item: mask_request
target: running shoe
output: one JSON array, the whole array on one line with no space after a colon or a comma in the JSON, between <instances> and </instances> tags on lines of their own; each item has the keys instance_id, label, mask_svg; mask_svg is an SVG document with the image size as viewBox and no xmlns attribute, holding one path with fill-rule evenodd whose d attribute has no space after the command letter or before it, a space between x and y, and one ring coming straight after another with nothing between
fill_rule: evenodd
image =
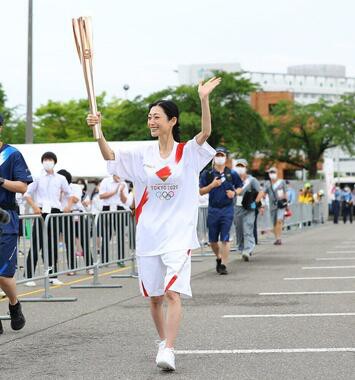
<instances>
[{"instance_id":1,"label":"running shoe","mask_svg":"<svg viewBox=\"0 0 355 380\"><path fill-rule=\"evenodd\" d=\"M250 258L251 254L249 252L245 252L245 250L242 254L242 257L243 261L248 262Z\"/></svg>"},{"instance_id":2,"label":"running shoe","mask_svg":"<svg viewBox=\"0 0 355 380\"><path fill-rule=\"evenodd\" d=\"M37 284L33 281L29 281L23 284L27 287L35 287L36 285Z\"/></svg>"},{"instance_id":3,"label":"running shoe","mask_svg":"<svg viewBox=\"0 0 355 380\"><path fill-rule=\"evenodd\" d=\"M165 348L160 351L162 352L158 352L157 359L156 358L157 367L158 367L165 371L173 371L176 369L175 364L175 360L174 349L165 347Z\"/></svg>"},{"instance_id":4,"label":"running shoe","mask_svg":"<svg viewBox=\"0 0 355 380\"><path fill-rule=\"evenodd\" d=\"M18 330L22 329L25 325L26 321L24 315L23 316L21 305L19 301L14 305L9 304L9 309L11 320L11 328L14 330Z\"/></svg>"},{"instance_id":5,"label":"running shoe","mask_svg":"<svg viewBox=\"0 0 355 380\"><path fill-rule=\"evenodd\" d=\"M63 282L61 281L57 278L50 278L49 281L52 285L63 285Z\"/></svg>"},{"instance_id":6,"label":"running shoe","mask_svg":"<svg viewBox=\"0 0 355 380\"><path fill-rule=\"evenodd\" d=\"M220 269L220 275L227 275L228 273L226 266L223 264L221 264Z\"/></svg>"},{"instance_id":7,"label":"running shoe","mask_svg":"<svg viewBox=\"0 0 355 380\"><path fill-rule=\"evenodd\" d=\"M221 259L216 259L216 269L217 273L220 273L222 263Z\"/></svg>"},{"instance_id":8,"label":"running shoe","mask_svg":"<svg viewBox=\"0 0 355 380\"><path fill-rule=\"evenodd\" d=\"M161 355L163 350L165 349L166 340L161 340L163 341L158 340L157 339L156 344L158 348L158 352L156 358L156 362L158 365L158 360L160 355Z\"/></svg>"}]
</instances>

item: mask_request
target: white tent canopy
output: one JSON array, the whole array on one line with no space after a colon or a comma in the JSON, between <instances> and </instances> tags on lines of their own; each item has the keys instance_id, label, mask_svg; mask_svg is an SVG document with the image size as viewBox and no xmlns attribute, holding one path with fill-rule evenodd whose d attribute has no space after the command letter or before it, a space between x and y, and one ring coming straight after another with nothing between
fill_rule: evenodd
<instances>
[{"instance_id":1,"label":"white tent canopy","mask_svg":"<svg viewBox=\"0 0 355 380\"><path fill-rule=\"evenodd\" d=\"M42 171L41 157L43 153L50 151L56 154L58 161L55 170L65 169L71 173L73 177L96 178L108 176L106 163L102 156L97 142L78 142L76 143L62 143L40 144L20 144L14 145L23 155L31 172L34 177L38 177ZM142 145L149 144L149 141L131 141L127 142L109 142L110 147L115 151L124 146Z\"/></svg>"}]
</instances>

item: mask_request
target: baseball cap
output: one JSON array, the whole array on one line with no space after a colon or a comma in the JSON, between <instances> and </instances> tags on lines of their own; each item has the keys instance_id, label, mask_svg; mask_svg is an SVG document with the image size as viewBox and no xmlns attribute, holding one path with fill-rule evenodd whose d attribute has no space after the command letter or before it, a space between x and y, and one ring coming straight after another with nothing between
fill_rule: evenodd
<instances>
[{"instance_id":1,"label":"baseball cap","mask_svg":"<svg viewBox=\"0 0 355 380\"><path fill-rule=\"evenodd\" d=\"M228 150L224 147L220 146L222 147L217 147L215 150L217 155L217 153L222 153L227 156L228 154Z\"/></svg>"},{"instance_id":2,"label":"baseball cap","mask_svg":"<svg viewBox=\"0 0 355 380\"><path fill-rule=\"evenodd\" d=\"M272 167L268 169L269 174L270 172L274 172L277 173L277 168L276 167Z\"/></svg>"},{"instance_id":3,"label":"baseball cap","mask_svg":"<svg viewBox=\"0 0 355 380\"><path fill-rule=\"evenodd\" d=\"M2 126L4 122L4 119L2 114L0 114L0 126Z\"/></svg>"},{"instance_id":4,"label":"baseball cap","mask_svg":"<svg viewBox=\"0 0 355 380\"><path fill-rule=\"evenodd\" d=\"M248 165L248 164L247 160L240 158L242 159L237 159L235 162L235 164L236 166L241 165L245 167L249 166Z\"/></svg>"}]
</instances>

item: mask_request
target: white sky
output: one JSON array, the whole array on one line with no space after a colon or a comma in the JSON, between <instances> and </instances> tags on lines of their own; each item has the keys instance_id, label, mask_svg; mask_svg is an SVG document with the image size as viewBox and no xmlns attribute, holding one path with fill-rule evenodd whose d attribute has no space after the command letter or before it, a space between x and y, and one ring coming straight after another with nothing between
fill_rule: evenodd
<instances>
[{"instance_id":1,"label":"white sky","mask_svg":"<svg viewBox=\"0 0 355 380\"><path fill-rule=\"evenodd\" d=\"M332 63L346 65L348 76L355 76L355 49L354 28L355 0L174 0L34 0L34 107L51 100L64 100L86 97L82 74L74 44L70 18L88 15L93 16L94 44L94 61L96 93L106 90L109 96L124 97L123 84L129 83L129 98L141 94L145 95L160 89L178 84L178 74L174 72L179 64L202 63L241 63L243 70L275 72L285 72L288 65L312 63ZM5 88L10 106L21 105L23 113L26 99L27 15L27 0L1 0L0 5L0 81Z\"/></svg>"}]
</instances>

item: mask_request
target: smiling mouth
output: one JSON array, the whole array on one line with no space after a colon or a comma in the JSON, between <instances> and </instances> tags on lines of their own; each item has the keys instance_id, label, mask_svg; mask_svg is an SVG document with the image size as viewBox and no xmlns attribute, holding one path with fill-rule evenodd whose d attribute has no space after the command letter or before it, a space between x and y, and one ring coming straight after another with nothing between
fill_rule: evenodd
<instances>
[{"instance_id":1,"label":"smiling mouth","mask_svg":"<svg viewBox=\"0 0 355 380\"><path fill-rule=\"evenodd\" d=\"M151 132L155 132L159 130L159 128L157 127L151 127L150 130L151 128Z\"/></svg>"}]
</instances>

